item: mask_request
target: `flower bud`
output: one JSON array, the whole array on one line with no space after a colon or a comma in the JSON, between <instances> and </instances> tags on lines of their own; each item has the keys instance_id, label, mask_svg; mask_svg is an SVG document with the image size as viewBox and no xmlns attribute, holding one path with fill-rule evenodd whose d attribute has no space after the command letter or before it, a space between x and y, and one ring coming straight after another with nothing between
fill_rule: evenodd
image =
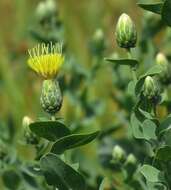
<instances>
[{"instance_id":1,"label":"flower bud","mask_svg":"<svg viewBox=\"0 0 171 190\"><path fill-rule=\"evenodd\" d=\"M116 34L116 40L118 44L121 48L128 48L126 49L132 48L136 46L137 38L137 34L135 26L132 20L128 15L124 13L124 14L121 15L119 19L116 27L116 31L115 36Z\"/></svg>"},{"instance_id":2,"label":"flower bud","mask_svg":"<svg viewBox=\"0 0 171 190\"><path fill-rule=\"evenodd\" d=\"M24 135L24 139L26 143L26 144L37 145L39 142L39 137L37 137L34 133L33 134L29 128L29 125L33 122L32 119L27 116L26 116L23 118L22 125L24 129L22 130L24 130L24 134L22 135Z\"/></svg>"},{"instance_id":3,"label":"flower bud","mask_svg":"<svg viewBox=\"0 0 171 190\"><path fill-rule=\"evenodd\" d=\"M166 57L163 53L158 53L156 57L156 63L162 66L166 66L168 63L168 61Z\"/></svg>"},{"instance_id":4,"label":"flower bud","mask_svg":"<svg viewBox=\"0 0 171 190\"><path fill-rule=\"evenodd\" d=\"M159 93L159 89L158 86L156 82L151 76L147 76L145 79L144 86L144 90L143 92L144 96L148 98L148 99L152 99L156 97L156 95L157 97Z\"/></svg>"},{"instance_id":5,"label":"flower bud","mask_svg":"<svg viewBox=\"0 0 171 190\"><path fill-rule=\"evenodd\" d=\"M118 162L122 162L125 160L125 156L126 158L125 151L122 149L123 148L117 145L113 148L112 157L113 155L113 160L114 160Z\"/></svg>"},{"instance_id":6,"label":"flower bud","mask_svg":"<svg viewBox=\"0 0 171 190\"><path fill-rule=\"evenodd\" d=\"M161 83L166 85L171 83L171 77L170 72L171 74L171 68L168 61L166 57L163 53L158 53L156 57L156 63L161 66L161 73L159 75L159 79Z\"/></svg>"},{"instance_id":7,"label":"flower bud","mask_svg":"<svg viewBox=\"0 0 171 190\"><path fill-rule=\"evenodd\" d=\"M42 91L40 101L42 107L44 111L50 114L54 114L59 111L62 105L62 96L61 91L59 85L59 83L55 80L44 80L43 83L42 87Z\"/></svg>"},{"instance_id":8,"label":"flower bud","mask_svg":"<svg viewBox=\"0 0 171 190\"><path fill-rule=\"evenodd\" d=\"M47 1L43 1L38 4L36 11L36 16L39 21L42 21L46 19L51 16L55 15L56 13L56 4L54 0L45 0Z\"/></svg>"},{"instance_id":9,"label":"flower bud","mask_svg":"<svg viewBox=\"0 0 171 190\"><path fill-rule=\"evenodd\" d=\"M22 125L23 127L27 127L32 123L32 119L30 117L26 116L23 117Z\"/></svg>"},{"instance_id":10,"label":"flower bud","mask_svg":"<svg viewBox=\"0 0 171 190\"><path fill-rule=\"evenodd\" d=\"M127 158L126 163L127 164L135 165L137 161L136 157L132 154L129 154Z\"/></svg>"},{"instance_id":11,"label":"flower bud","mask_svg":"<svg viewBox=\"0 0 171 190\"><path fill-rule=\"evenodd\" d=\"M103 30L99 28L99 29L96 30L93 36L92 41L92 46L93 52L98 54L103 52L103 51L105 47L105 43Z\"/></svg>"}]
</instances>

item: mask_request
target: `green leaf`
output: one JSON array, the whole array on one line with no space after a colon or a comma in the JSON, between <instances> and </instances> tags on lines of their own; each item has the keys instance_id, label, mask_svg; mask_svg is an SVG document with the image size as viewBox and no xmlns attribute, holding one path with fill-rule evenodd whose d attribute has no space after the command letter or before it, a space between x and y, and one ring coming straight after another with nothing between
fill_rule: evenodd
<instances>
[{"instance_id":1,"label":"green leaf","mask_svg":"<svg viewBox=\"0 0 171 190\"><path fill-rule=\"evenodd\" d=\"M83 176L68 165L64 162L56 155L50 153L41 158L40 163L41 170L43 171L45 177L48 184L58 188L59 189L66 190L70 189L77 190L85 190L86 188L85 182Z\"/></svg>"},{"instance_id":2,"label":"green leaf","mask_svg":"<svg viewBox=\"0 0 171 190\"><path fill-rule=\"evenodd\" d=\"M4 184L8 189L13 190L17 190L20 183L20 178L18 173L13 169L8 169L10 170L6 170L2 175L2 179Z\"/></svg>"},{"instance_id":3,"label":"green leaf","mask_svg":"<svg viewBox=\"0 0 171 190\"><path fill-rule=\"evenodd\" d=\"M131 116L131 126L133 135L135 138L142 139L144 138L143 129L142 129L140 121L138 120L134 112Z\"/></svg>"},{"instance_id":4,"label":"green leaf","mask_svg":"<svg viewBox=\"0 0 171 190\"><path fill-rule=\"evenodd\" d=\"M169 0L165 0L164 3L163 7L162 8L162 15L161 13L162 17L162 20L169 26L171 26L171 18L170 20L171 16L171 1Z\"/></svg>"},{"instance_id":5,"label":"green leaf","mask_svg":"<svg viewBox=\"0 0 171 190\"><path fill-rule=\"evenodd\" d=\"M70 134L70 130L63 124L57 121L38 121L40 122L35 122L30 124L30 126L29 126L31 131L37 135L37 136L42 137L50 141L55 141L60 138Z\"/></svg>"},{"instance_id":6,"label":"green leaf","mask_svg":"<svg viewBox=\"0 0 171 190\"><path fill-rule=\"evenodd\" d=\"M171 129L171 114L169 114L166 119L163 120L160 125L158 130L160 135L164 134L166 132Z\"/></svg>"},{"instance_id":7,"label":"green leaf","mask_svg":"<svg viewBox=\"0 0 171 190\"><path fill-rule=\"evenodd\" d=\"M51 151L56 154L61 154L66 150L81 146L89 143L97 137L99 133L99 131L96 132L87 134L74 134L66 136L62 138L55 142L53 146L52 145L52 149Z\"/></svg>"},{"instance_id":8,"label":"green leaf","mask_svg":"<svg viewBox=\"0 0 171 190\"><path fill-rule=\"evenodd\" d=\"M147 181L154 182L162 182L164 180L163 173L159 170L153 167L154 166L146 165L146 164L142 166L139 171L140 171L140 173L144 176Z\"/></svg>"},{"instance_id":9,"label":"green leaf","mask_svg":"<svg viewBox=\"0 0 171 190\"><path fill-rule=\"evenodd\" d=\"M134 91L135 93L135 85L134 81L130 81L128 85L127 92L129 95L134 96L135 96Z\"/></svg>"},{"instance_id":10,"label":"green leaf","mask_svg":"<svg viewBox=\"0 0 171 190\"><path fill-rule=\"evenodd\" d=\"M153 67L148 70L150 71L148 71L142 76L140 78L137 82L135 87L135 91L136 95L140 94L141 91L144 83L145 78L148 76L153 76L161 73L162 70L161 67L162 66L156 65L154 66Z\"/></svg>"},{"instance_id":11,"label":"green leaf","mask_svg":"<svg viewBox=\"0 0 171 190\"><path fill-rule=\"evenodd\" d=\"M105 190L105 183L107 179L108 178L104 178L101 183L99 189L100 190Z\"/></svg>"},{"instance_id":12,"label":"green leaf","mask_svg":"<svg viewBox=\"0 0 171 190\"><path fill-rule=\"evenodd\" d=\"M151 0L145 1L146 0L141 0L137 3L138 5L139 6L144 9L150 11L154 13L161 14L163 3L162 1L155 2Z\"/></svg>"},{"instance_id":13,"label":"green leaf","mask_svg":"<svg viewBox=\"0 0 171 190\"><path fill-rule=\"evenodd\" d=\"M156 131L157 126L156 125L155 123L148 119L146 119L143 123L143 127L142 125L143 131L144 139L149 140L157 140Z\"/></svg>"},{"instance_id":14,"label":"green leaf","mask_svg":"<svg viewBox=\"0 0 171 190\"><path fill-rule=\"evenodd\" d=\"M158 159L166 162L171 161L171 147L169 146L165 146L160 148L157 150L156 157L156 159Z\"/></svg>"},{"instance_id":15,"label":"green leaf","mask_svg":"<svg viewBox=\"0 0 171 190\"><path fill-rule=\"evenodd\" d=\"M134 59L119 59L105 58L106 61L114 63L120 65L126 65L134 67L135 66L139 63L138 60Z\"/></svg>"},{"instance_id":16,"label":"green leaf","mask_svg":"<svg viewBox=\"0 0 171 190\"><path fill-rule=\"evenodd\" d=\"M148 190L168 190L168 189L165 185L161 183L157 183L147 182L147 184Z\"/></svg>"},{"instance_id":17,"label":"green leaf","mask_svg":"<svg viewBox=\"0 0 171 190\"><path fill-rule=\"evenodd\" d=\"M140 108L138 109L145 118L148 119L152 120L155 119L153 115L150 113L145 111Z\"/></svg>"}]
</instances>

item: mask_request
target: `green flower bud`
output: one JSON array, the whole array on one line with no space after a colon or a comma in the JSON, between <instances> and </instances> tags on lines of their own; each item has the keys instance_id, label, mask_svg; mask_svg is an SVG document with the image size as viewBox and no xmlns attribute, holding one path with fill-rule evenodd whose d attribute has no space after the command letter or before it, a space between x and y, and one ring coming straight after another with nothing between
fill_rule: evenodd
<instances>
[{"instance_id":1,"label":"green flower bud","mask_svg":"<svg viewBox=\"0 0 171 190\"><path fill-rule=\"evenodd\" d=\"M148 98L148 99L152 99L159 95L159 90L158 86L156 82L151 76L147 76L145 79L144 86L144 90L143 92L144 96Z\"/></svg>"},{"instance_id":2,"label":"green flower bud","mask_svg":"<svg viewBox=\"0 0 171 190\"><path fill-rule=\"evenodd\" d=\"M117 145L113 148L112 154L113 160L117 162L123 162L125 160L126 156L125 151L122 149L123 148Z\"/></svg>"},{"instance_id":3,"label":"green flower bud","mask_svg":"<svg viewBox=\"0 0 171 190\"><path fill-rule=\"evenodd\" d=\"M162 66L166 66L168 63L168 61L166 57L163 53L158 53L156 57L156 63Z\"/></svg>"},{"instance_id":4,"label":"green flower bud","mask_svg":"<svg viewBox=\"0 0 171 190\"><path fill-rule=\"evenodd\" d=\"M50 17L51 16L55 15L57 11L56 8L56 4L54 0L45 0L47 1L43 1L38 4L36 11L36 16L39 21L42 21Z\"/></svg>"},{"instance_id":5,"label":"green flower bud","mask_svg":"<svg viewBox=\"0 0 171 190\"><path fill-rule=\"evenodd\" d=\"M115 36L116 34L116 40L118 44L121 48L128 48L126 49L132 48L136 46L137 38L137 34L135 26L132 20L128 15L124 13L124 14L121 15L119 19L116 27L116 31Z\"/></svg>"},{"instance_id":6,"label":"green flower bud","mask_svg":"<svg viewBox=\"0 0 171 190\"><path fill-rule=\"evenodd\" d=\"M136 157L132 154L129 154L127 158L126 163L127 164L135 165L137 161Z\"/></svg>"},{"instance_id":7,"label":"green flower bud","mask_svg":"<svg viewBox=\"0 0 171 190\"><path fill-rule=\"evenodd\" d=\"M98 54L103 52L103 51L105 47L104 32L103 34L102 28L101 30L100 28L96 30L93 36L92 41L92 46L93 52Z\"/></svg>"},{"instance_id":8,"label":"green flower bud","mask_svg":"<svg viewBox=\"0 0 171 190\"><path fill-rule=\"evenodd\" d=\"M26 116L23 117L22 125L24 128L29 126L32 122L32 119L30 117Z\"/></svg>"},{"instance_id":9,"label":"green flower bud","mask_svg":"<svg viewBox=\"0 0 171 190\"><path fill-rule=\"evenodd\" d=\"M32 119L27 116L26 115L23 119L22 123L24 130L24 139L26 143L26 144L37 145L39 142L39 137L37 136L33 133L31 131L29 128L29 125L33 122Z\"/></svg>"},{"instance_id":10,"label":"green flower bud","mask_svg":"<svg viewBox=\"0 0 171 190\"><path fill-rule=\"evenodd\" d=\"M44 111L50 114L54 114L59 111L62 105L62 96L61 91L59 85L59 83L55 80L44 80L43 83L41 96L40 101L42 107Z\"/></svg>"},{"instance_id":11,"label":"green flower bud","mask_svg":"<svg viewBox=\"0 0 171 190\"><path fill-rule=\"evenodd\" d=\"M156 57L156 63L160 65L161 67L162 72L159 74L159 79L162 84L166 84L166 85L171 83L171 77L170 72L171 74L171 68L168 61L166 57L163 53L158 53Z\"/></svg>"}]
</instances>

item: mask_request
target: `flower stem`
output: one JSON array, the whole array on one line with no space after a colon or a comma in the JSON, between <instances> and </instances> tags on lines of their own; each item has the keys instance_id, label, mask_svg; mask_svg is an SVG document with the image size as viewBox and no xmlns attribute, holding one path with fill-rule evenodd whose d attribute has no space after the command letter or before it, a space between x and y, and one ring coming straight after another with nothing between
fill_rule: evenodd
<instances>
[{"instance_id":1,"label":"flower stem","mask_svg":"<svg viewBox=\"0 0 171 190\"><path fill-rule=\"evenodd\" d=\"M130 66L132 73L132 75L134 83L138 82L137 81L136 70L136 66ZM131 59L133 58L132 55L130 47L129 49L127 49L128 58Z\"/></svg>"}]
</instances>

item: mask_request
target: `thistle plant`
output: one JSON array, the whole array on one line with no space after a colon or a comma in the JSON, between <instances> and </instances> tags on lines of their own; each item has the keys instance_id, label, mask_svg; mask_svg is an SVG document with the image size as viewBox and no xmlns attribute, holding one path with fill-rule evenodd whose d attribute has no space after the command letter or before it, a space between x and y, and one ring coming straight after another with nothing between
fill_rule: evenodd
<instances>
[{"instance_id":1,"label":"thistle plant","mask_svg":"<svg viewBox=\"0 0 171 190\"><path fill-rule=\"evenodd\" d=\"M167 133L170 129L169 114L162 122L159 117L158 108L166 102L164 93L165 94L170 83L170 76L169 71L170 65L168 60L164 54L158 53L156 57L153 58L153 66L145 73L140 74L137 72L140 66L139 60L133 57L136 55L130 52L131 48L137 48L136 43L137 35L134 23L128 15L122 14L120 17L116 26L116 41L119 47L126 49L129 54L128 58L106 58L106 60L121 67L123 65L128 65L132 70L132 76L133 80L129 82L128 87L129 95L131 95L134 105L130 114L130 123L131 127L130 129L134 138L138 139L149 147L149 151L139 165L135 156L131 152L124 164L123 160L119 165L119 173L123 174L123 179L127 185L127 188L140 189L170 189L171 185L170 176L170 170L166 167L170 166L170 159L168 155L170 151L170 145L166 139ZM111 162L115 167L116 163L114 160L120 158L121 161L122 156L126 154L123 149L116 146L113 150L113 157ZM134 163L134 168L125 167L127 163ZM165 1L163 9L166 9L166 3L168 7L168 1ZM143 7L146 4L139 4ZM163 19L167 18L162 15Z\"/></svg>"},{"instance_id":2,"label":"thistle plant","mask_svg":"<svg viewBox=\"0 0 171 190\"><path fill-rule=\"evenodd\" d=\"M80 185L84 189L86 189L86 184L82 175L76 170L72 166L71 162L64 152L69 149L72 149L79 146L84 145L90 142L96 138L99 132L98 131L91 133L75 134L70 131L62 122L56 119L55 115L60 109L62 105L62 94L58 82L57 78L59 74L62 65L64 61L64 57L62 54L62 47L59 43L54 45L52 43L45 45L46 44L41 44L28 51L29 55L28 64L30 68L34 71L43 79L42 90L40 100L41 106L44 111L51 115L51 120L47 119L47 120L32 122L27 122L28 120L26 117L24 120L24 124L28 128L25 134L28 144L36 144L37 155L36 160L39 160L39 170L44 174L47 184L51 186L60 190L69 189L73 189L75 190L80 189ZM43 142L33 142L33 137L37 138L43 138L49 141L49 143ZM67 159L67 163L65 162Z\"/></svg>"}]
</instances>

